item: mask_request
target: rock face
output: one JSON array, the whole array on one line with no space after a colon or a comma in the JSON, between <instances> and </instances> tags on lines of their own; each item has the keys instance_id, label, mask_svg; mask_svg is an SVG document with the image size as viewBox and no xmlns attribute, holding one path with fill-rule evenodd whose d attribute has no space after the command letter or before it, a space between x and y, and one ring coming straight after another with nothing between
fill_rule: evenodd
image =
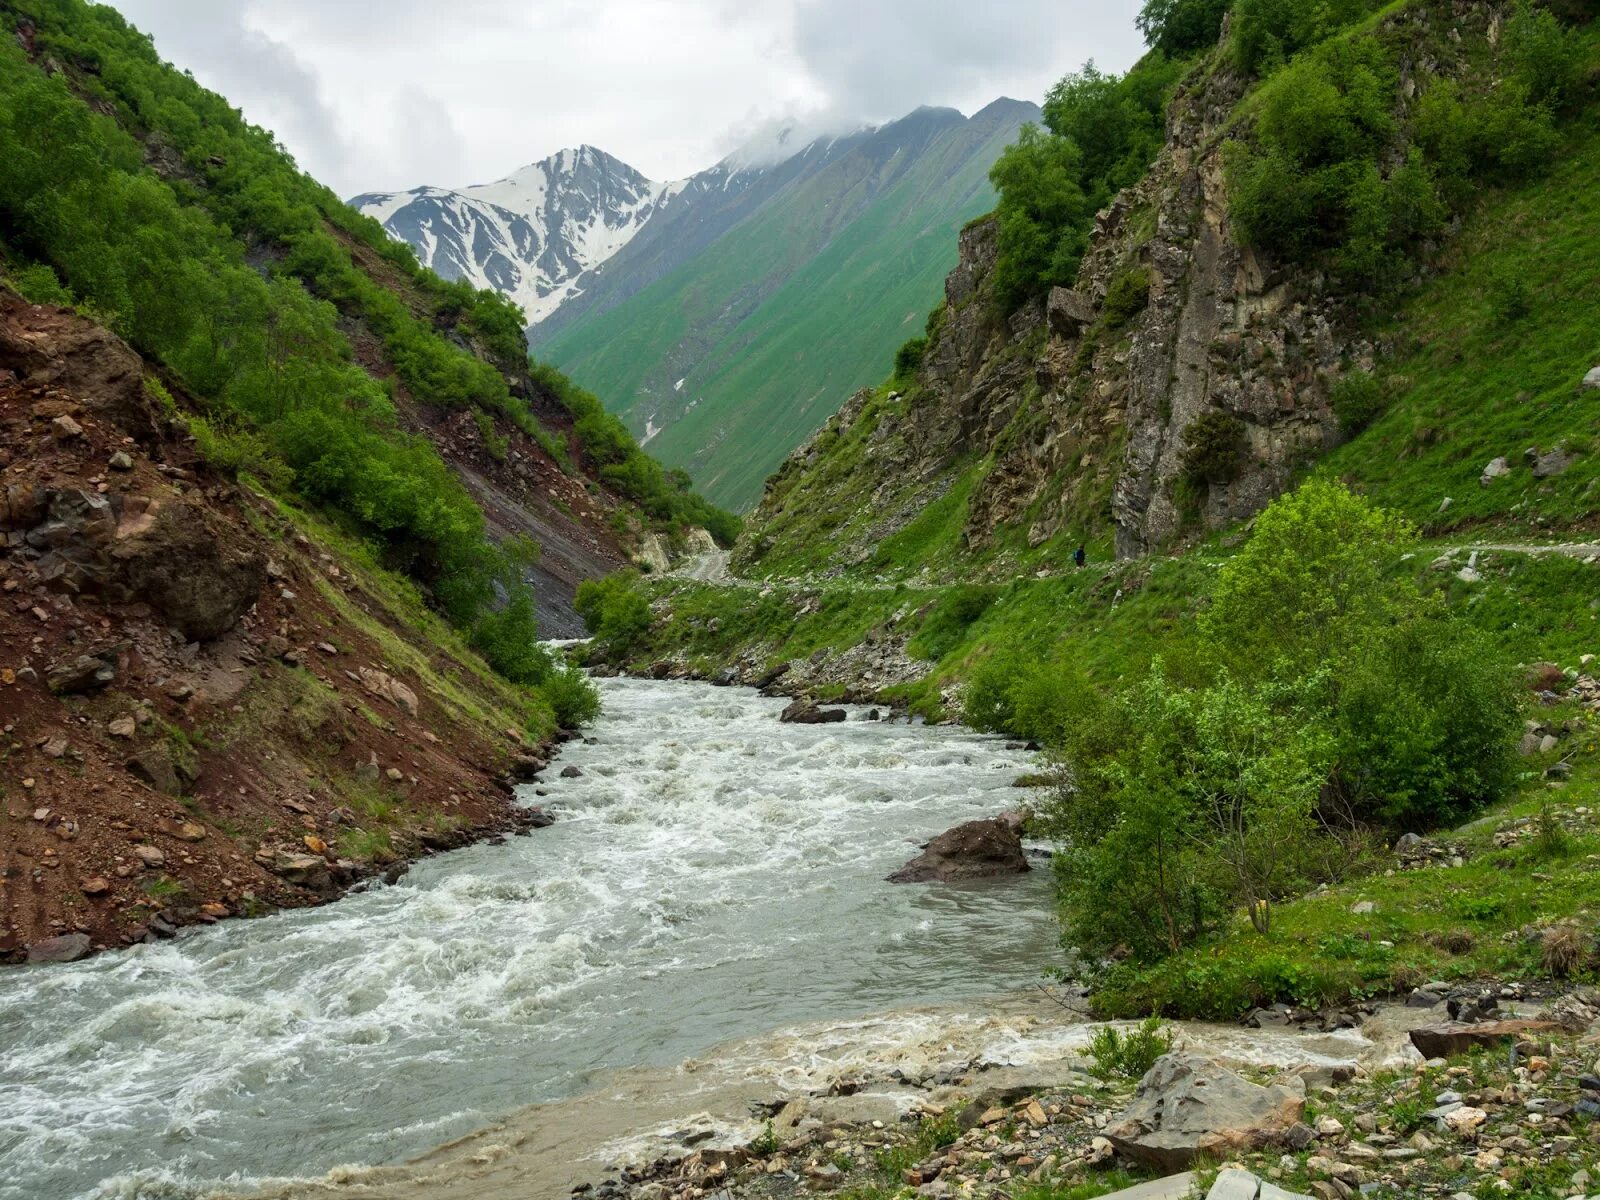
<instances>
[{"instance_id":1,"label":"rock face","mask_svg":"<svg viewBox=\"0 0 1600 1200\"><path fill-rule=\"evenodd\" d=\"M1296 1078L1289 1087L1278 1083L1267 1088L1250 1082L1211 1061L1175 1052L1161 1058L1140 1082L1130 1105L1109 1124L1104 1132L1120 1155L1165 1172L1185 1169L1202 1155L1218 1158L1279 1143L1300 1120L1305 1101L1303 1080Z\"/></svg>"},{"instance_id":2,"label":"rock face","mask_svg":"<svg viewBox=\"0 0 1600 1200\"><path fill-rule=\"evenodd\" d=\"M1008 532L1023 532L1030 547L1082 529L1109 500L1118 558L1133 558L1254 515L1291 483L1295 464L1336 444L1341 435L1328 397L1345 372L1370 370L1376 354L1338 287L1325 273L1270 259L1239 242L1231 217L1224 162L1227 134L1249 82L1225 64L1180 86L1169 105L1164 146L1144 178L1118 195L1096 219L1077 279L1001 320L989 302L997 255L997 227L992 218L966 227L918 377L914 402L859 393L773 476L736 555L734 569L758 575L763 557L788 549L829 549L836 571L866 565L879 547L959 484L967 493L964 547L980 551ZM1222 414L1238 422L1244 438L1237 477L1204 485L1191 504L1183 495L1185 437L1195 422ZM1428 58L1429 14L1411 9L1386 17L1384 35ZM1492 37L1490 8L1473 4L1455 15L1451 35L1483 43ZM861 496L852 518L823 530L806 515L841 496Z\"/></svg>"},{"instance_id":3,"label":"rock face","mask_svg":"<svg viewBox=\"0 0 1600 1200\"><path fill-rule=\"evenodd\" d=\"M954 827L925 844L922 853L887 878L893 883L943 882L1022 873L1030 870L1016 824L1004 817L967 822Z\"/></svg>"},{"instance_id":4,"label":"rock face","mask_svg":"<svg viewBox=\"0 0 1600 1200\"><path fill-rule=\"evenodd\" d=\"M177 500L163 505L143 496L64 488L9 495L0 512L0 532L20 551L36 559L40 580L60 593L100 596L113 602L146 602L189 641L208 641L229 630L256 601L266 580L265 559L258 553L229 551L217 528L198 508Z\"/></svg>"}]
</instances>

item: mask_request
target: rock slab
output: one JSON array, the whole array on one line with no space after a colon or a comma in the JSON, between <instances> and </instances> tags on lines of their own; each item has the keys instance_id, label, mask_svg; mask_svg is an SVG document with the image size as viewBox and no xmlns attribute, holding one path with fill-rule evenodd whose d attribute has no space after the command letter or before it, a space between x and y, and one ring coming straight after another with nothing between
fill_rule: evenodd
<instances>
[{"instance_id":1,"label":"rock slab","mask_svg":"<svg viewBox=\"0 0 1600 1200\"><path fill-rule=\"evenodd\" d=\"M1493 1048L1506 1039L1557 1032L1561 1027L1558 1022L1527 1019L1509 1019L1496 1021L1446 1023L1414 1029L1409 1033L1412 1043L1425 1059L1447 1058L1466 1053L1476 1047Z\"/></svg>"},{"instance_id":2,"label":"rock slab","mask_svg":"<svg viewBox=\"0 0 1600 1200\"><path fill-rule=\"evenodd\" d=\"M1104 1131L1120 1155L1158 1170L1182 1170L1203 1156L1222 1158L1282 1142L1300 1120L1305 1102L1303 1079L1265 1087L1250 1082L1214 1062L1182 1053L1164 1055L1140 1082L1128 1106Z\"/></svg>"}]
</instances>

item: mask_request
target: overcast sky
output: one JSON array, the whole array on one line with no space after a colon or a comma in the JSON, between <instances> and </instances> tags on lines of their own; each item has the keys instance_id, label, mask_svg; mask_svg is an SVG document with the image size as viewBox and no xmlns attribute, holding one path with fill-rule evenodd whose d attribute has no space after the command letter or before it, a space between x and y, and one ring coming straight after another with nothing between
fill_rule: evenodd
<instances>
[{"instance_id":1,"label":"overcast sky","mask_svg":"<svg viewBox=\"0 0 1600 1200\"><path fill-rule=\"evenodd\" d=\"M1142 51L1132 21L1138 0L486 0L112 0L133 23L154 37L158 51L276 133L304 167L346 196L362 191L487 182L562 148L588 142L617 155L653 178L670 180L707 167L769 123L800 117L812 128L888 120L923 104L949 105L970 113L1001 94L1038 101L1053 80L1092 56L1103 69L1125 70Z\"/></svg>"}]
</instances>

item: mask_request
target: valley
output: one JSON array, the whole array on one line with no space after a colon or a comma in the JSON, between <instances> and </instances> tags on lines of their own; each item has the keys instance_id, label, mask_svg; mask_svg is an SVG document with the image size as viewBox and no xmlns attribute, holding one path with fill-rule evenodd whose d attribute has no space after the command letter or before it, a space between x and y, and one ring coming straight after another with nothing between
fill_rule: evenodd
<instances>
[{"instance_id":1,"label":"valley","mask_svg":"<svg viewBox=\"0 0 1600 1200\"><path fill-rule=\"evenodd\" d=\"M1338 1200L1587 1196L1600 1182L1600 604L1594 407L1599 400L1600 29L1590 0L1149 0L1133 19L1146 50L1114 72L1081 60L1033 102L1012 100L985 55L1026 60L1024 16L942 46L963 105L910 107L903 80L948 23L930 9L888 38L863 12L836 21L862 89L851 102L804 29L773 31L772 91L803 63L837 134L745 145L707 170L665 183L586 143L481 186L338 195L105 3L0 0L0 1018L0 1200ZM382 137L352 71L327 68L350 24L331 8L287 42L273 16L195 9L196 54L246 45L300 108ZM457 82L493 31L549 70L558 33L596 19L582 6L529 14L489 1L462 16L432 71ZM416 147L464 144L511 76L553 101L553 73L479 70L472 103L416 130ZM386 64L428 24L398 5L359 48ZM580 105L679 103L619 74ZM524 102L505 129L559 127Z\"/></svg>"}]
</instances>

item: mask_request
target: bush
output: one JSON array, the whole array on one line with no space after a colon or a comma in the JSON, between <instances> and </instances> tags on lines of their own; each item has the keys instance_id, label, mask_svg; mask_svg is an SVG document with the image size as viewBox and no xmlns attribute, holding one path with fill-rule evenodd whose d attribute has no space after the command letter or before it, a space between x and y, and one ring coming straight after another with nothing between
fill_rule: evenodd
<instances>
[{"instance_id":1,"label":"bush","mask_svg":"<svg viewBox=\"0 0 1600 1200\"><path fill-rule=\"evenodd\" d=\"M1124 1035L1111 1025L1104 1026L1095 1032L1086 1051L1092 1061L1091 1073L1102 1079L1119 1078L1134 1081L1139 1080L1152 1069L1157 1061L1171 1050L1173 1043L1172 1033L1165 1030L1159 1016L1152 1015Z\"/></svg>"},{"instance_id":2,"label":"bush","mask_svg":"<svg viewBox=\"0 0 1600 1200\"><path fill-rule=\"evenodd\" d=\"M1150 281L1149 271L1141 267L1134 267L1118 275L1109 285L1102 306L1102 312L1107 323L1113 327L1121 327L1147 306Z\"/></svg>"},{"instance_id":3,"label":"bush","mask_svg":"<svg viewBox=\"0 0 1600 1200\"><path fill-rule=\"evenodd\" d=\"M895 379L910 380L920 368L928 346L928 339L924 336L910 339L901 345L895 354Z\"/></svg>"},{"instance_id":4,"label":"bush","mask_svg":"<svg viewBox=\"0 0 1600 1200\"><path fill-rule=\"evenodd\" d=\"M1341 433L1348 437L1360 432L1372 423L1386 406L1387 400L1383 385L1373 373L1359 370L1348 370L1330 389L1330 403Z\"/></svg>"},{"instance_id":5,"label":"bush","mask_svg":"<svg viewBox=\"0 0 1600 1200\"><path fill-rule=\"evenodd\" d=\"M553 671L543 684L541 689L549 702L560 726L566 729L574 729L592 722L599 716L601 704L599 694L593 683L580 671L569 665Z\"/></svg>"},{"instance_id":6,"label":"bush","mask_svg":"<svg viewBox=\"0 0 1600 1200\"><path fill-rule=\"evenodd\" d=\"M1182 473L1196 487L1230 483L1241 471L1247 443L1245 426L1236 416L1217 410L1209 410L1189 424L1183 434Z\"/></svg>"},{"instance_id":7,"label":"bush","mask_svg":"<svg viewBox=\"0 0 1600 1200\"><path fill-rule=\"evenodd\" d=\"M598 646L605 654L614 659L626 658L640 643L651 627L652 618L648 602L634 587L630 576L616 574L600 580L588 580L579 585L575 600L575 607Z\"/></svg>"},{"instance_id":8,"label":"bush","mask_svg":"<svg viewBox=\"0 0 1600 1200\"><path fill-rule=\"evenodd\" d=\"M1231 0L1147 0L1135 21L1147 45L1170 56L1179 56L1214 46L1218 40L1225 15L1231 5Z\"/></svg>"},{"instance_id":9,"label":"bush","mask_svg":"<svg viewBox=\"0 0 1600 1200\"><path fill-rule=\"evenodd\" d=\"M75 302L71 291L62 285L55 272L46 264L41 263L28 266L14 273L11 280L18 293L32 304L69 307Z\"/></svg>"}]
</instances>

